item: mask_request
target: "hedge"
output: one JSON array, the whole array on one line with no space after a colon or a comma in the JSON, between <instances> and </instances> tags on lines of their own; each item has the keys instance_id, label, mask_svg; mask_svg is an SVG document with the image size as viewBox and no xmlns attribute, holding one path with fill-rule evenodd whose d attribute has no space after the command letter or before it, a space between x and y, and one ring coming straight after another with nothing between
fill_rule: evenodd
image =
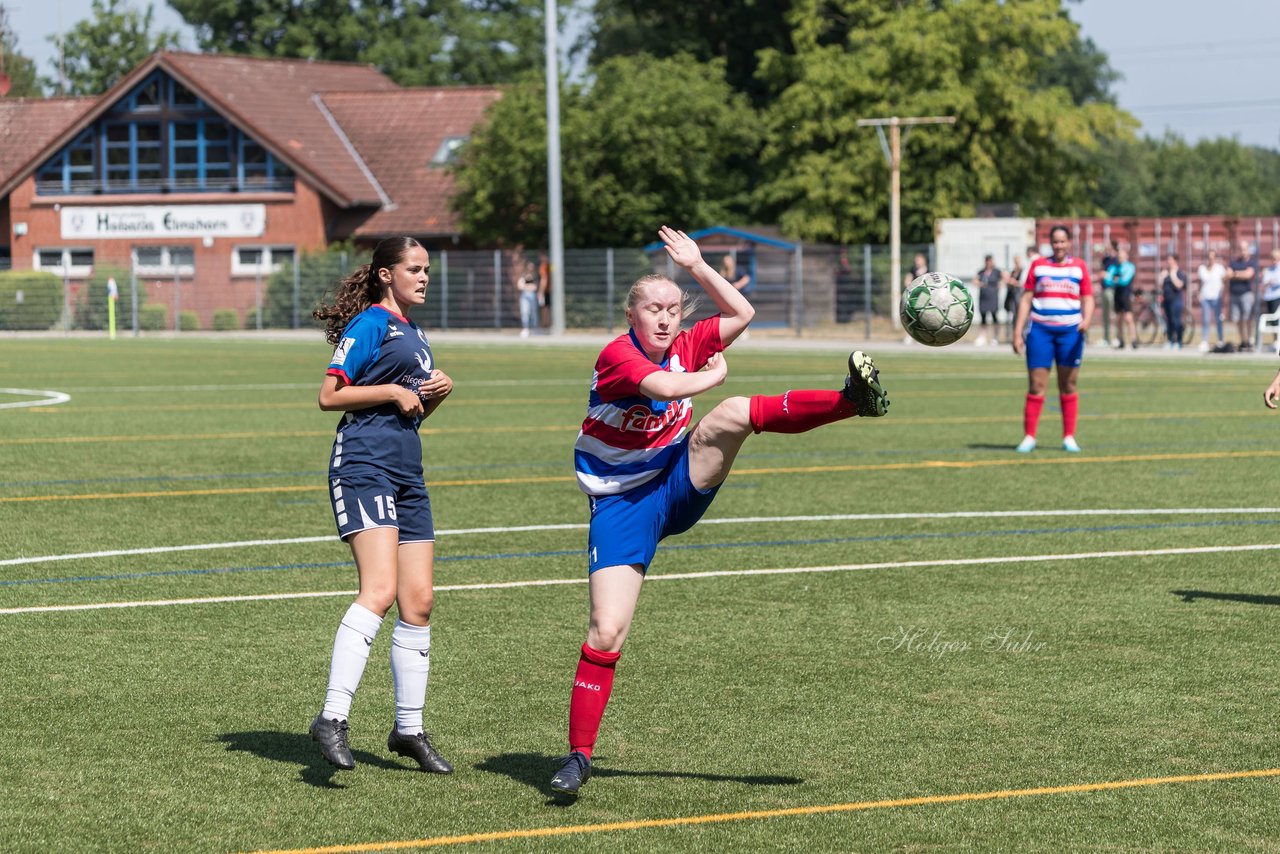
<instances>
[{"instance_id":1,"label":"hedge","mask_svg":"<svg viewBox=\"0 0 1280 854\"><path fill-rule=\"evenodd\" d=\"M64 300L62 280L54 274L28 271L0 271L0 330L42 330L51 328L61 320Z\"/></svg>"}]
</instances>

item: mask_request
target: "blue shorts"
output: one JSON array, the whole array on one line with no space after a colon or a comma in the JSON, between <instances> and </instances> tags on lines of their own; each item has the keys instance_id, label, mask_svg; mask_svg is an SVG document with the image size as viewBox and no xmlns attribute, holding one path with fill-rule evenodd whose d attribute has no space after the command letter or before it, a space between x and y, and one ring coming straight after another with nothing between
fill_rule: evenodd
<instances>
[{"instance_id":1,"label":"blue shorts","mask_svg":"<svg viewBox=\"0 0 1280 854\"><path fill-rule=\"evenodd\" d=\"M659 540L687 531L703 516L719 489L719 484L704 492L695 488L690 479L687 439L683 451L674 455L670 464L650 481L622 494L590 497L591 512L588 545L589 573L604 567L620 565L639 565L644 573L653 559Z\"/></svg>"},{"instance_id":2,"label":"blue shorts","mask_svg":"<svg viewBox=\"0 0 1280 854\"><path fill-rule=\"evenodd\" d=\"M1026 340L1026 357L1028 369L1049 368L1055 364L1061 367L1079 367L1081 363L1085 337L1075 325L1056 327L1032 322Z\"/></svg>"},{"instance_id":3,"label":"blue shorts","mask_svg":"<svg viewBox=\"0 0 1280 854\"><path fill-rule=\"evenodd\" d=\"M405 485L379 473L366 471L358 473L345 473L339 476L330 476L330 498L340 538L346 540L352 535L371 528L386 527L399 529L399 543L435 541L433 520L429 497L424 484Z\"/></svg>"}]
</instances>

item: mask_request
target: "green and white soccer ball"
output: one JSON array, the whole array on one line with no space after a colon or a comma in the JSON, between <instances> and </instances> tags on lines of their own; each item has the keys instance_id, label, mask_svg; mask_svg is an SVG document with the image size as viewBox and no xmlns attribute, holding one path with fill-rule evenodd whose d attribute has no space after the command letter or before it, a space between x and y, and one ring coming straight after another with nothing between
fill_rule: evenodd
<instances>
[{"instance_id":1,"label":"green and white soccer ball","mask_svg":"<svg viewBox=\"0 0 1280 854\"><path fill-rule=\"evenodd\" d=\"M905 330L915 340L928 346L945 346L962 338L971 326L974 310L973 300L967 287L952 276L938 272L928 272L914 279L904 291L900 304L900 318Z\"/></svg>"}]
</instances>

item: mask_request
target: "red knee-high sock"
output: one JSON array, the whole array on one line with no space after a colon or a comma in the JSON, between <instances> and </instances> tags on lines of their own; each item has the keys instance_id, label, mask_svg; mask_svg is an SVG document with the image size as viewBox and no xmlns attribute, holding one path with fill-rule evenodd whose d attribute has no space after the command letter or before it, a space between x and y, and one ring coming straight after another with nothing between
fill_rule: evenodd
<instances>
[{"instance_id":1,"label":"red knee-high sock","mask_svg":"<svg viewBox=\"0 0 1280 854\"><path fill-rule=\"evenodd\" d=\"M595 744L601 720L610 696L613 683L616 663L620 656L620 652L601 652L584 643L574 680L570 703L568 732L570 751L580 751L590 758Z\"/></svg>"},{"instance_id":2,"label":"red knee-high sock","mask_svg":"<svg viewBox=\"0 0 1280 854\"><path fill-rule=\"evenodd\" d=\"M802 433L827 424L854 416L856 412L853 404L838 391L814 390L790 390L782 395L774 396L755 395L750 398L750 422L754 432Z\"/></svg>"},{"instance_id":3,"label":"red knee-high sock","mask_svg":"<svg viewBox=\"0 0 1280 854\"><path fill-rule=\"evenodd\" d=\"M1063 437L1074 436L1077 422L1078 406L1078 393L1060 395L1060 402L1062 414L1063 428Z\"/></svg>"},{"instance_id":4,"label":"red knee-high sock","mask_svg":"<svg viewBox=\"0 0 1280 854\"><path fill-rule=\"evenodd\" d=\"M1024 409L1024 435L1035 437L1045 400L1045 395L1034 395L1027 393Z\"/></svg>"}]
</instances>

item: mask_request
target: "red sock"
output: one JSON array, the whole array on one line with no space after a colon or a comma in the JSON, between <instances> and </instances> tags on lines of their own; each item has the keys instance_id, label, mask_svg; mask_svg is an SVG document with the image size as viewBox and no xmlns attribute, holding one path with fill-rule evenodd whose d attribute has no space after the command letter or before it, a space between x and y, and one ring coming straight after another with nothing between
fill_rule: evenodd
<instances>
[{"instance_id":1,"label":"red sock","mask_svg":"<svg viewBox=\"0 0 1280 854\"><path fill-rule=\"evenodd\" d=\"M1060 395L1060 402L1062 414L1063 428L1063 437L1074 436L1077 422L1078 406L1078 393Z\"/></svg>"},{"instance_id":2,"label":"red sock","mask_svg":"<svg viewBox=\"0 0 1280 854\"><path fill-rule=\"evenodd\" d=\"M791 390L779 396L756 395L750 398L750 422L754 432L799 433L854 416L856 412L853 404L838 391L814 390Z\"/></svg>"},{"instance_id":3,"label":"red sock","mask_svg":"<svg viewBox=\"0 0 1280 854\"><path fill-rule=\"evenodd\" d=\"M595 744L601 720L611 693L616 663L620 656L620 652L601 652L584 643L574 680L570 703L569 718L569 739L570 751L580 751L590 758Z\"/></svg>"},{"instance_id":4,"label":"red sock","mask_svg":"<svg viewBox=\"0 0 1280 854\"><path fill-rule=\"evenodd\" d=\"M1044 395L1034 395L1027 393L1024 409L1024 435L1035 437L1040 417L1045 401Z\"/></svg>"}]
</instances>

